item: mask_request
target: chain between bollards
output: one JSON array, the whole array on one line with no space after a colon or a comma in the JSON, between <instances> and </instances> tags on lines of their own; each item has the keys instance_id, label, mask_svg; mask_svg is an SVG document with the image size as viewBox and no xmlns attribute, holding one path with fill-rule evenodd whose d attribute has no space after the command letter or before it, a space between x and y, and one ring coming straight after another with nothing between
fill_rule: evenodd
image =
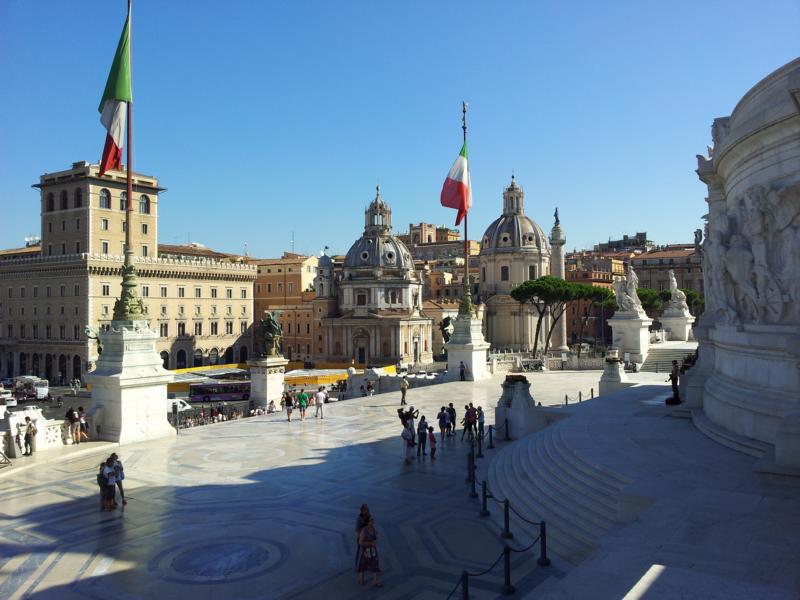
<instances>
[{"instance_id":1,"label":"chain between bollards","mask_svg":"<svg viewBox=\"0 0 800 600\"><path fill-rule=\"evenodd\" d=\"M511 564L510 560L511 550L509 546L505 545L503 550L504 554L503 558L504 566L504 583L501 589L502 594L506 595L510 595L514 594L515 590L514 586L511 583Z\"/></svg>"},{"instance_id":2,"label":"chain between bollards","mask_svg":"<svg viewBox=\"0 0 800 600\"><path fill-rule=\"evenodd\" d=\"M488 509L488 497L487 482L482 480L481 487L482 507L479 513L479 517L487 517L491 515Z\"/></svg>"},{"instance_id":3,"label":"chain between bollards","mask_svg":"<svg viewBox=\"0 0 800 600\"><path fill-rule=\"evenodd\" d=\"M489 433L489 442L487 448L489 449L493 449L496 447L495 446L493 442L493 432L494 428L491 424L488 431Z\"/></svg>"},{"instance_id":4,"label":"chain between bollards","mask_svg":"<svg viewBox=\"0 0 800 600\"><path fill-rule=\"evenodd\" d=\"M549 566L551 563L550 559L547 556L547 547L546 524L544 520L540 524L540 556L537 561L537 564L541 566Z\"/></svg>"},{"instance_id":5,"label":"chain between bollards","mask_svg":"<svg viewBox=\"0 0 800 600\"><path fill-rule=\"evenodd\" d=\"M504 527L501 533L501 538L508 539L512 539L513 535L510 531L509 527L510 515L509 516L510 509L510 503L507 498L503 500L503 504L504 516L503 514Z\"/></svg>"}]
</instances>

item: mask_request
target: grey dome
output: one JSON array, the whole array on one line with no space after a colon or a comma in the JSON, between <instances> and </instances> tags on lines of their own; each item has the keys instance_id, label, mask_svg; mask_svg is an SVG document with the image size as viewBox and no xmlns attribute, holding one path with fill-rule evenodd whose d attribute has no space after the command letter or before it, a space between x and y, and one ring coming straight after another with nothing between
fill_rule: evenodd
<instances>
[{"instance_id":1,"label":"grey dome","mask_svg":"<svg viewBox=\"0 0 800 600\"><path fill-rule=\"evenodd\" d=\"M503 215L490 224L483 236L482 241L481 251L512 249L536 249L543 253L550 253L547 238L540 226L525 215L517 214L511 215Z\"/></svg>"},{"instance_id":2,"label":"grey dome","mask_svg":"<svg viewBox=\"0 0 800 600\"><path fill-rule=\"evenodd\" d=\"M343 267L347 269L371 269L375 268L413 270L413 262L409 251L403 242L391 235L369 235L365 234L352 245L345 258Z\"/></svg>"}]
</instances>

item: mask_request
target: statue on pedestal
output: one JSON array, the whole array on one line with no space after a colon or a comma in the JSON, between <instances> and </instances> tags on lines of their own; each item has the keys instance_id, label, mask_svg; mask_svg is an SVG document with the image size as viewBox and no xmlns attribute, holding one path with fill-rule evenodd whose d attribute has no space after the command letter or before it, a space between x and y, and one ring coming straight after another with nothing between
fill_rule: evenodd
<instances>
[{"instance_id":1,"label":"statue on pedestal","mask_svg":"<svg viewBox=\"0 0 800 600\"><path fill-rule=\"evenodd\" d=\"M669 308L684 314L689 314L689 308L686 299L686 294L679 289L678 288L673 269L668 271L669 278L670 292L671 296L669 302Z\"/></svg>"},{"instance_id":2,"label":"statue on pedestal","mask_svg":"<svg viewBox=\"0 0 800 600\"><path fill-rule=\"evenodd\" d=\"M282 328L276 319L274 313L265 310L265 316L260 325L263 332L264 348L264 354L268 356L282 356L281 346L282 332Z\"/></svg>"},{"instance_id":3,"label":"statue on pedestal","mask_svg":"<svg viewBox=\"0 0 800 600\"><path fill-rule=\"evenodd\" d=\"M629 268L626 279L616 279L613 284L617 303L621 312L632 312L641 315L646 314L637 293L638 281L638 277L631 266Z\"/></svg>"}]
</instances>

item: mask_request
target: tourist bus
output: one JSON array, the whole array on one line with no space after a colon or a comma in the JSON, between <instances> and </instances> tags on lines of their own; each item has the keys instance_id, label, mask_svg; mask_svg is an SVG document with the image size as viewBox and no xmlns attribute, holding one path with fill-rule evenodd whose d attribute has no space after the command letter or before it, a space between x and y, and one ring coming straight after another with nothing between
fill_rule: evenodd
<instances>
[{"instance_id":1,"label":"tourist bus","mask_svg":"<svg viewBox=\"0 0 800 600\"><path fill-rule=\"evenodd\" d=\"M215 381L204 383L190 384L189 389L189 402L223 402L249 400L250 396L250 381Z\"/></svg>"}]
</instances>

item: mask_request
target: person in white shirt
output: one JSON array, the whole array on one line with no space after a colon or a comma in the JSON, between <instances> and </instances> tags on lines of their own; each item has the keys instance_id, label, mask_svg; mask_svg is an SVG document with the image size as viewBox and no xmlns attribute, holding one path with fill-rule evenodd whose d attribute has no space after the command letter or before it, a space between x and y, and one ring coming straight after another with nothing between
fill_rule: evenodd
<instances>
[{"instance_id":1,"label":"person in white shirt","mask_svg":"<svg viewBox=\"0 0 800 600\"><path fill-rule=\"evenodd\" d=\"M316 408L315 413L315 418L324 418L323 409L323 405L328 397L327 393L324 388L325 387L320 387L315 395L315 404Z\"/></svg>"}]
</instances>

